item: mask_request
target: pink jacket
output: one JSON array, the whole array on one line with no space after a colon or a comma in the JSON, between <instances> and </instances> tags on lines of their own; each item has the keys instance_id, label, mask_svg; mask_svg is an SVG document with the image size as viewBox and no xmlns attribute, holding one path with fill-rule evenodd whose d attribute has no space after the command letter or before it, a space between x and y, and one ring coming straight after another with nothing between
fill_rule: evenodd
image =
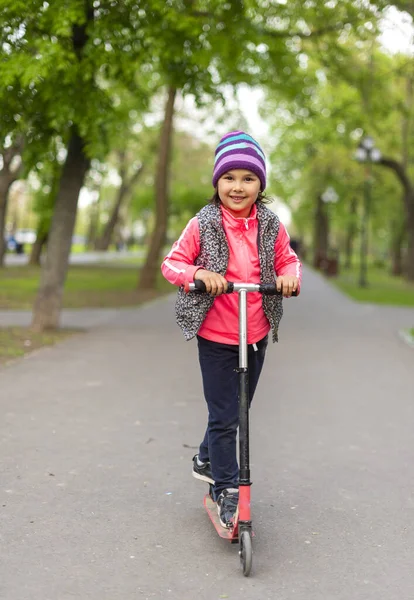
<instances>
[{"instance_id":1,"label":"pink jacket","mask_svg":"<svg viewBox=\"0 0 414 600\"><path fill-rule=\"evenodd\" d=\"M236 218L222 207L223 223L229 247L229 261L225 277L228 281L239 282L260 282L260 267L257 243L258 229L257 210L254 204L249 218ZM161 268L164 277L171 283L179 286L194 281L196 271L202 267L193 264L200 251L200 244L198 220L195 216L190 221L163 261ZM231 344L238 344L238 294L223 294L216 298L198 333L201 337L217 342ZM281 222L275 245L275 274L280 275L293 275L301 279L301 264L296 254L290 246L290 239L285 227ZM248 343L252 344L257 342L269 332L270 326L262 307L261 293L249 293L247 297L248 319Z\"/></svg>"}]
</instances>

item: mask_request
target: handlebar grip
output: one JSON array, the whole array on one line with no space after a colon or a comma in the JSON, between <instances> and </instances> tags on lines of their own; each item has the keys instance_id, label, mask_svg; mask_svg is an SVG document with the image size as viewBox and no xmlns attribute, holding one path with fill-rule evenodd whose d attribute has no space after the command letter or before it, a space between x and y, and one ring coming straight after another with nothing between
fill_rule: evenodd
<instances>
[{"instance_id":1,"label":"handlebar grip","mask_svg":"<svg viewBox=\"0 0 414 600\"><path fill-rule=\"evenodd\" d=\"M194 282L195 289L194 291L201 293L205 293L206 291L205 283L203 281L195 279Z\"/></svg>"},{"instance_id":2,"label":"handlebar grip","mask_svg":"<svg viewBox=\"0 0 414 600\"><path fill-rule=\"evenodd\" d=\"M202 280L195 279L193 283L195 287L194 292L199 293L206 293L206 289L205 284ZM234 289L234 285L233 282L228 282L228 284L227 291L224 293L233 293Z\"/></svg>"},{"instance_id":3,"label":"handlebar grip","mask_svg":"<svg viewBox=\"0 0 414 600\"><path fill-rule=\"evenodd\" d=\"M265 295L283 295L283 290L279 292L276 287L276 283L266 283L262 284L251 284L254 289L250 289L250 291L257 291ZM186 282L184 286L184 289L187 293L191 291L195 293L206 293L206 288L205 283L201 280L195 279L192 283ZM237 284L228 281L226 294L233 293L236 285L236 292L239 288L237 286L245 284ZM296 291L292 293L292 296L297 296L298 292Z\"/></svg>"},{"instance_id":4,"label":"handlebar grip","mask_svg":"<svg viewBox=\"0 0 414 600\"><path fill-rule=\"evenodd\" d=\"M283 289L279 292L276 287L276 284L270 283L263 283L265 284L260 284L260 293L264 294L265 295L283 295ZM297 296L297 291L292 292L292 296Z\"/></svg>"}]
</instances>

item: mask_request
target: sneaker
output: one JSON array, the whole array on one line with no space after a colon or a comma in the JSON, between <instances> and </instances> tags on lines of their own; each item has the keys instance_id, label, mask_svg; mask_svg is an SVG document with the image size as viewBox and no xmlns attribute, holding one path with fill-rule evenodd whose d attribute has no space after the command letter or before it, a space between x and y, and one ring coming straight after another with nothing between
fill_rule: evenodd
<instances>
[{"instance_id":1,"label":"sneaker","mask_svg":"<svg viewBox=\"0 0 414 600\"><path fill-rule=\"evenodd\" d=\"M234 524L235 517L237 510L239 497L238 490L233 488L223 490L219 496L217 500L217 508L220 521L221 525L226 528L231 528Z\"/></svg>"},{"instance_id":2,"label":"sneaker","mask_svg":"<svg viewBox=\"0 0 414 600\"><path fill-rule=\"evenodd\" d=\"M210 462L203 463L200 467L197 461L198 454L193 457L193 462L192 475L196 478L200 480L204 481L214 486L214 480L212 476L211 466Z\"/></svg>"}]
</instances>

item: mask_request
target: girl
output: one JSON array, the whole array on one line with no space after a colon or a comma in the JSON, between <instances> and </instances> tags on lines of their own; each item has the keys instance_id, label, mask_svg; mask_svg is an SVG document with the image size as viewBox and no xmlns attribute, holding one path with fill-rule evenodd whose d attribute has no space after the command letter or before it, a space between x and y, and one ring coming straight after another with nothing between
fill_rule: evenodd
<instances>
[{"instance_id":1,"label":"girl","mask_svg":"<svg viewBox=\"0 0 414 600\"><path fill-rule=\"evenodd\" d=\"M217 146L212 181L215 191L211 201L192 218L162 263L162 273L169 282L179 286L176 308L177 321L187 340L197 336L199 357L205 398L208 406L208 426L198 454L193 457L193 476L212 484L221 524L225 527L231 527L238 502L238 467L236 453L238 418L238 380L236 370L238 363L238 294L225 295L227 281L275 283L286 298L299 291L301 276L301 263L290 245L290 239L285 228L276 215L265 206L266 169L265 156L258 142L242 131L234 131L225 135ZM248 350L250 403L253 397L263 365L270 329L275 343L282 312L282 297L249 293L248 298ZM184 284L199 279L205 283L207 294L186 294Z\"/></svg>"}]
</instances>

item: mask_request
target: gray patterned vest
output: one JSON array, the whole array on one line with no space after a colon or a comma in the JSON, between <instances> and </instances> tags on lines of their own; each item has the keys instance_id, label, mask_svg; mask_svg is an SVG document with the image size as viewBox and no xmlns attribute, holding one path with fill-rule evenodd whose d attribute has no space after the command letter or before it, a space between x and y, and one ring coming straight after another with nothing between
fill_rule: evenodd
<instances>
[{"instance_id":1,"label":"gray patterned vest","mask_svg":"<svg viewBox=\"0 0 414 600\"><path fill-rule=\"evenodd\" d=\"M200 252L193 264L201 266L205 269L219 273L225 277L229 258L229 250L226 236L222 222L222 216L220 207L213 204L209 204L201 209L197 214L200 236ZM275 283L274 260L275 255L274 248L279 229L279 218L262 203L257 203L257 216L259 224L258 248L260 267L260 283ZM186 339L189 340L195 337L215 299L207 294L197 293L186 293L181 285L178 291L176 306L176 321L181 328ZM268 296L262 295L263 310L273 330L273 342L278 341L278 327L283 313L282 296Z\"/></svg>"}]
</instances>

